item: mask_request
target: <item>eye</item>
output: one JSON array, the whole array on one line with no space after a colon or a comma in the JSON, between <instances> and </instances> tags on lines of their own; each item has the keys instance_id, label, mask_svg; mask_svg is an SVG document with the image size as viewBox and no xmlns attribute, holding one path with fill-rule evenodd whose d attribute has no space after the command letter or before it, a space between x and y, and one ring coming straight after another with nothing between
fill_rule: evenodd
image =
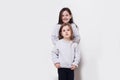
<instances>
[{"instance_id":1,"label":"eye","mask_svg":"<svg viewBox=\"0 0 120 80\"><path fill-rule=\"evenodd\" d=\"M70 29L67 29L67 31L70 31Z\"/></svg>"},{"instance_id":2,"label":"eye","mask_svg":"<svg viewBox=\"0 0 120 80\"><path fill-rule=\"evenodd\" d=\"M65 30L62 30L62 32L65 32Z\"/></svg>"}]
</instances>

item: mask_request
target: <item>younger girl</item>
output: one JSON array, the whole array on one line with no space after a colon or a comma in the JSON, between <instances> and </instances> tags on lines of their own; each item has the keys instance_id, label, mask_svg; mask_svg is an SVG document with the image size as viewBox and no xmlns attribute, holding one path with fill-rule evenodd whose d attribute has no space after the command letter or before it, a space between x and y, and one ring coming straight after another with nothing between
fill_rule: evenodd
<instances>
[{"instance_id":1,"label":"younger girl","mask_svg":"<svg viewBox=\"0 0 120 80\"><path fill-rule=\"evenodd\" d=\"M78 28L74 22L73 21L73 17L71 12L70 9L65 7L65 8L62 9L59 14L59 19L58 23L55 27L51 37L52 38L52 42L55 46L57 40L58 42L59 39L58 34L59 36L59 30L62 24L66 23L70 23L72 27L73 33L73 38L74 40L73 41L77 43L81 42L80 41L80 38L78 30Z\"/></svg>"},{"instance_id":2,"label":"younger girl","mask_svg":"<svg viewBox=\"0 0 120 80\"><path fill-rule=\"evenodd\" d=\"M63 24L60 28L59 33L59 39L61 39L57 41L55 47L52 52L52 60L55 66L58 70L58 79L61 80L74 80L74 69L77 68L80 61L80 53L78 48L78 44L77 43L73 43L73 33L72 26L70 24L66 23L67 24Z\"/></svg>"}]
</instances>

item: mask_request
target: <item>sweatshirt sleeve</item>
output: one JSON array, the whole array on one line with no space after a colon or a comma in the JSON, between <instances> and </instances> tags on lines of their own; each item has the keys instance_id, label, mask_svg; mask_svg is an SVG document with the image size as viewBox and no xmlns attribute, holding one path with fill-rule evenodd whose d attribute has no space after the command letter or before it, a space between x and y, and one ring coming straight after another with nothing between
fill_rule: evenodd
<instances>
[{"instance_id":1,"label":"sweatshirt sleeve","mask_svg":"<svg viewBox=\"0 0 120 80\"><path fill-rule=\"evenodd\" d=\"M56 46L55 46L52 51L52 60L54 64L57 63L59 63L59 51Z\"/></svg>"},{"instance_id":2,"label":"sweatshirt sleeve","mask_svg":"<svg viewBox=\"0 0 120 80\"><path fill-rule=\"evenodd\" d=\"M78 45L79 44L74 44L74 62L72 64L77 66L77 68L80 61L80 51Z\"/></svg>"},{"instance_id":3,"label":"sweatshirt sleeve","mask_svg":"<svg viewBox=\"0 0 120 80\"><path fill-rule=\"evenodd\" d=\"M72 26L73 31L74 39L73 41L79 44L80 40L79 28L74 24L71 24Z\"/></svg>"},{"instance_id":4,"label":"sweatshirt sleeve","mask_svg":"<svg viewBox=\"0 0 120 80\"><path fill-rule=\"evenodd\" d=\"M53 45L56 45L56 43L59 39L59 31L60 25L57 24L54 28L52 34L51 33L51 38Z\"/></svg>"}]
</instances>

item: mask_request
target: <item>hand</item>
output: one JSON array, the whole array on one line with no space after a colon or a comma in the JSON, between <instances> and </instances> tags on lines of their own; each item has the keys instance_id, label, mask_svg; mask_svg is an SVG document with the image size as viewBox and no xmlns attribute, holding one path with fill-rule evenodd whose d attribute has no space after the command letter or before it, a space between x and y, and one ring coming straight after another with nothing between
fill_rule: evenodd
<instances>
[{"instance_id":1,"label":"hand","mask_svg":"<svg viewBox=\"0 0 120 80\"><path fill-rule=\"evenodd\" d=\"M71 70L73 70L77 67L74 65L73 65L71 66Z\"/></svg>"},{"instance_id":2,"label":"hand","mask_svg":"<svg viewBox=\"0 0 120 80\"><path fill-rule=\"evenodd\" d=\"M54 64L56 68L60 68L60 63L55 63L57 64Z\"/></svg>"}]
</instances>

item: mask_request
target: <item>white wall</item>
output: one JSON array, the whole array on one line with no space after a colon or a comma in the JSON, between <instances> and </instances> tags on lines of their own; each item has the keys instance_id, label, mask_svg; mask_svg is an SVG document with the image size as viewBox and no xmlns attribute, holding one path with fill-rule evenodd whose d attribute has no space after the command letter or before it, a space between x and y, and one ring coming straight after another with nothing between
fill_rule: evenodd
<instances>
[{"instance_id":1,"label":"white wall","mask_svg":"<svg viewBox=\"0 0 120 80\"><path fill-rule=\"evenodd\" d=\"M55 1L45 0L42 1L38 0L22 0L18 1L14 0L8 1L10 0L3 0L5 1L0 1L0 80L42 80L40 79L49 80L57 80L57 72L51 61L51 50L52 48L51 37L50 35L56 23L57 23L58 17L59 12L62 7L69 7L72 11L75 23L79 26L80 33L81 37L81 44L80 42L81 53L82 59L81 57L81 62L78 69L75 72L76 76L75 77L76 80L120 80L119 73L120 75L120 68L119 70L120 64L120 38L119 34L120 34L119 30L120 24L119 25L120 19L119 4L117 0L112 1L108 0L70 0L72 1L64 0L53 0Z\"/></svg>"}]
</instances>

